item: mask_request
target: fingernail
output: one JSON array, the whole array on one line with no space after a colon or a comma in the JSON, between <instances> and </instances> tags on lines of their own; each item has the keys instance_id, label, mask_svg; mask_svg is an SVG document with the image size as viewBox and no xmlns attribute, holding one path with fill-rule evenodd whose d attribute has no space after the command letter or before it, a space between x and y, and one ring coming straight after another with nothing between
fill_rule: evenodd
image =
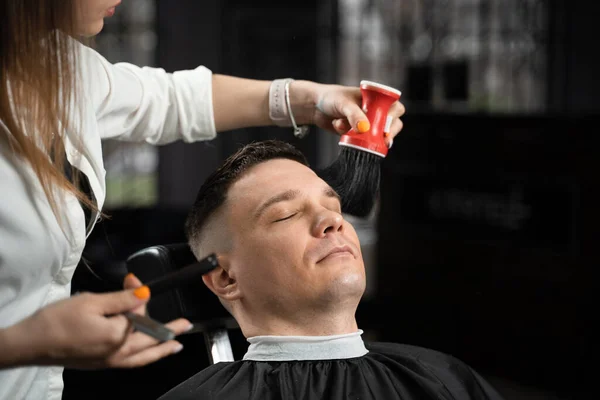
<instances>
[{"instance_id":1,"label":"fingernail","mask_svg":"<svg viewBox=\"0 0 600 400\"><path fill-rule=\"evenodd\" d=\"M393 122L396 119L393 117L388 115L386 119L386 123L384 129L385 134L386 132L386 137L389 135Z\"/></svg>"},{"instance_id":2,"label":"fingernail","mask_svg":"<svg viewBox=\"0 0 600 400\"><path fill-rule=\"evenodd\" d=\"M194 326L191 322L189 325L189 326L184 329L184 332L188 332L194 328Z\"/></svg>"},{"instance_id":3,"label":"fingernail","mask_svg":"<svg viewBox=\"0 0 600 400\"><path fill-rule=\"evenodd\" d=\"M179 343L175 346L174 347L172 353L174 354L178 353L183 349L183 345L180 343Z\"/></svg>"},{"instance_id":4,"label":"fingernail","mask_svg":"<svg viewBox=\"0 0 600 400\"><path fill-rule=\"evenodd\" d=\"M125 277L125 279L134 278L135 278L135 275L134 274L130 272L131 273L128 273Z\"/></svg>"},{"instance_id":5,"label":"fingernail","mask_svg":"<svg viewBox=\"0 0 600 400\"><path fill-rule=\"evenodd\" d=\"M390 142L388 146L388 150L392 148L393 144L393 140L391 141Z\"/></svg>"},{"instance_id":6,"label":"fingernail","mask_svg":"<svg viewBox=\"0 0 600 400\"><path fill-rule=\"evenodd\" d=\"M360 133L364 133L370 130L370 122L367 120L362 120L357 124L357 128Z\"/></svg>"},{"instance_id":7,"label":"fingernail","mask_svg":"<svg viewBox=\"0 0 600 400\"><path fill-rule=\"evenodd\" d=\"M140 299L146 299L150 297L150 290L148 286L142 286L134 290L134 292L133 292L136 297Z\"/></svg>"}]
</instances>

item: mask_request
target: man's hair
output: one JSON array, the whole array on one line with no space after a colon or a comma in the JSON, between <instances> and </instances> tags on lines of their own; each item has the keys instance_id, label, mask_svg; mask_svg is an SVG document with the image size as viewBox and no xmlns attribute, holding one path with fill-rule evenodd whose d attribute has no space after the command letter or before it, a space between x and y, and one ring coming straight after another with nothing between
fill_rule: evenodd
<instances>
[{"instance_id":1,"label":"man's hair","mask_svg":"<svg viewBox=\"0 0 600 400\"><path fill-rule=\"evenodd\" d=\"M308 167L308 162L304 155L291 144L275 140L266 140L247 144L225 160L223 164L213 173L208 177L199 190L195 201L185 223L185 231L188 241L193 250L200 243L203 230L209 218L225 203L229 188L248 170L254 166L273 159L289 159L300 163Z\"/></svg>"}]
</instances>

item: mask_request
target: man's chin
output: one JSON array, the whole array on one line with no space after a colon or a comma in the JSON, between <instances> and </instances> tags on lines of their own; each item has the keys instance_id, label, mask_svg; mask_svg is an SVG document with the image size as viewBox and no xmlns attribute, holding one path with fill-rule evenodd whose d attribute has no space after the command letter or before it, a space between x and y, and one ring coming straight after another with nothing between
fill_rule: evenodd
<instances>
[{"instance_id":1,"label":"man's chin","mask_svg":"<svg viewBox=\"0 0 600 400\"><path fill-rule=\"evenodd\" d=\"M351 265L347 264L340 264L344 267L338 271L336 275L331 277L330 290L333 293L337 293L341 296L357 296L357 298L362 297L366 288L366 283L364 271L357 268L354 270L355 265Z\"/></svg>"}]
</instances>

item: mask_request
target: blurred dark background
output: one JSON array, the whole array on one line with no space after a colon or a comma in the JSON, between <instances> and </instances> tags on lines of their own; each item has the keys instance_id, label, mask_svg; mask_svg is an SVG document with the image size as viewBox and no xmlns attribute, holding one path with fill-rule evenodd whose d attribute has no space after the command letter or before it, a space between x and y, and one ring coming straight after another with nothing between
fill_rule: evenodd
<instances>
[{"instance_id":1,"label":"blurred dark background","mask_svg":"<svg viewBox=\"0 0 600 400\"><path fill-rule=\"evenodd\" d=\"M362 241L369 284L357 316L366 339L410 343L451 353L472 365L510 399L590 399L598 367L594 267L598 265L597 244L599 216L597 126L600 113L596 22L600 3L591 1L511 0L251 0L125 0L97 40L96 48L112 62L125 61L174 71L204 65L215 72L259 79L289 77L356 86L364 78L400 88L406 108L405 127L383 165L382 190L379 205L370 218L353 220ZM338 148L335 136L314 130L305 140L295 140L290 129L262 128L223 133L214 142L190 144L176 143L158 148L143 144L104 142L108 185L107 218L95 227L84 253L86 261L76 272L72 290L106 291L119 288L125 272L124 259L146 246L184 241L183 221L201 183L220 161L246 142L276 137L299 145L314 166L326 166L336 158ZM185 351L148 367L124 371L65 371L65 399L155 398L209 364L202 333L182 337ZM239 331L230 331L235 356L240 359L247 346Z\"/></svg>"}]
</instances>

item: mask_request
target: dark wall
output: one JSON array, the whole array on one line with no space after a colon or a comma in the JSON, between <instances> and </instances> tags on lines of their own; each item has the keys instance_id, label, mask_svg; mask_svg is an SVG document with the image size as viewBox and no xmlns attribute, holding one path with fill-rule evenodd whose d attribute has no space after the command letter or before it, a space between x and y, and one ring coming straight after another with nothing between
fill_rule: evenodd
<instances>
[{"instance_id":1,"label":"dark wall","mask_svg":"<svg viewBox=\"0 0 600 400\"><path fill-rule=\"evenodd\" d=\"M230 75L263 80L291 77L297 79L317 80L317 20L318 2L314 0L289 2L229 0L225 2L226 10L222 15L222 34L224 46L222 46L223 73ZM241 145L250 141L276 138L292 142L306 154L312 164L316 163L317 143L314 131L301 141L293 137L291 129L285 129L274 127L264 127L238 130L227 134L226 144L223 149L223 157L227 156Z\"/></svg>"},{"instance_id":2,"label":"dark wall","mask_svg":"<svg viewBox=\"0 0 600 400\"><path fill-rule=\"evenodd\" d=\"M573 113L600 113L600 80L598 76L599 63L597 55L598 22L597 17L600 13L600 3L586 0L559 1L551 0L549 3L551 11L549 23L551 28L549 40L549 53L548 98L551 111L563 111Z\"/></svg>"},{"instance_id":3,"label":"dark wall","mask_svg":"<svg viewBox=\"0 0 600 400\"><path fill-rule=\"evenodd\" d=\"M384 163L379 234L377 304L396 317L398 324L381 327L381 336L387 340L406 342L445 351L462 359L484 373L504 377L524 384L570 395L588 393L595 343L594 324L598 319L593 306L598 287L594 270L599 261L596 248L600 218L596 205L599 201L596 171L599 167L596 150L600 140L585 127L600 122L599 117L575 118L563 116L518 117L506 116L415 115L405 118L411 129L402 136Z\"/></svg>"},{"instance_id":4,"label":"dark wall","mask_svg":"<svg viewBox=\"0 0 600 400\"><path fill-rule=\"evenodd\" d=\"M214 71L219 71L222 67L222 27L220 20L222 10L222 2L215 0L196 1L192 0L181 0L175 1L159 0L157 12L158 34L158 57L157 64L170 72L183 69L193 69L201 64ZM189 209L198 189L209 173L215 169L220 159L224 140L218 139L213 141L188 144L179 142L159 148L159 206L185 210Z\"/></svg>"},{"instance_id":5,"label":"dark wall","mask_svg":"<svg viewBox=\"0 0 600 400\"><path fill-rule=\"evenodd\" d=\"M170 71L205 65L215 73L265 80L289 77L297 79L319 80L318 45L319 35L328 35L327 28L319 27L319 23L330 8L330 1L289 1L285 2L224 0L200 1L185 0L181 1L159 1L159 55L158 64ZM268 127L262 128L241 129L220 134L217 140L189 145L181 143L171 144L160 149L159 184L159 201L162 206L188 209L200 185L221 161L242 145L251 141L269 139L282 139L293 143L304 152L312 165L318 162L318 139L314 131L301 141L294 138L291 129Z\"/></svg>"}]
</instances>

